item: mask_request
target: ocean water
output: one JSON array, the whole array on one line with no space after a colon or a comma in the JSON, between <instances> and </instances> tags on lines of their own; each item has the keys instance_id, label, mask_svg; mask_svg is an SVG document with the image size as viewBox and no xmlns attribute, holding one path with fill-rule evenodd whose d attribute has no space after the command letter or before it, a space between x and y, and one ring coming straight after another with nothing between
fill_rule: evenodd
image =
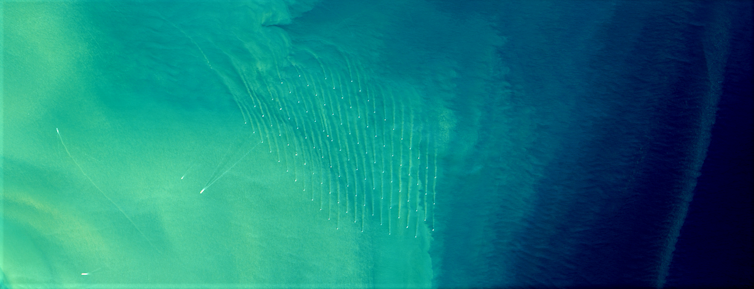
<instances>
[{"instance_id":1,"label":"ocean water","mask_svg":"<svg viewBox=\"0 0 754 289\"><path fill-rule=\"evenodd\" d=\"M2 238L0 287L11 288L427 288L751 286L751 155L750 150L751 108L751 1L432 1L258 0L248 1L5 1L2 6Z\"/></svg>"}]
</instances>

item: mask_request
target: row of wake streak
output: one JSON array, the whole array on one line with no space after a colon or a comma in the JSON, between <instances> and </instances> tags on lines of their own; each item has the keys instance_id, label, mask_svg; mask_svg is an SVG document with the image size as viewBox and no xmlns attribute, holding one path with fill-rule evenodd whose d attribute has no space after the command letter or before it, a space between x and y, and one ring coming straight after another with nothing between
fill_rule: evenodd
<instances>
[{"instance_id":1,"label":"row of wake streak","mask_svg":"<svg viewBox=\"0 0 754 289\"><path fill-rule=\"evenodd\" d=\"M267 149L302 188L305 196L313 201L318 200L319 209L327 214L328 220L335 220L336 229L341 229L343 222L354 223L362 232L370 222L388 226L388 234L392 234L393 228L404 226L408 230L413 223L415 236L419 234L419 223L426 222L434 228L434 206L436 202L437 150L431 124L423 118L420 95L409 86L387 85L367 69L343 53L325 60L311 51L302 51L300 56L285 63L275 63L274 73L262 73L236 69L245 95L234 95L254 138Z\"/></svg>"}]
</instances>

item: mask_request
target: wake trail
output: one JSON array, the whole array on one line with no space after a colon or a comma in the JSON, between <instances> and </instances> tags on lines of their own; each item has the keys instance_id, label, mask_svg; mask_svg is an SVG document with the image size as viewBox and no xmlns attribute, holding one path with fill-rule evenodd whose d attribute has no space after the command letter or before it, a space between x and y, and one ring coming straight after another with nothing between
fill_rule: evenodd
<instances>
[{"instance_id":1,"label":"wake trail","mask_svg":"<svg viewBox=\"0 0 754 289\"><path fill-rule=\"evenodd\" d=\"M215 179L208 183L200 192L200 194L202 193L208 188L221 178L226 174L242 160L261 143L259 143L253 147L245 154L240 158L231 166Z\"/></svg>"},{"instance_id":2,"label":"wake trail","mask_svg":"<svg viewBox=\"0 0 754 289\"><path fill-rule=\"evenodd\" d=\"M120 212L132 225L140 234L150 245L155 250L162 255L164 255L162 251L157 248L152 242L139 228L127 214L108 196L104 192L85 172L75 159L70 153L68 149L63 140L58 128L56 128L57 135L66 152L80 171L89 181L111 204L117 208Z\"/></svg>"}]
</instances>

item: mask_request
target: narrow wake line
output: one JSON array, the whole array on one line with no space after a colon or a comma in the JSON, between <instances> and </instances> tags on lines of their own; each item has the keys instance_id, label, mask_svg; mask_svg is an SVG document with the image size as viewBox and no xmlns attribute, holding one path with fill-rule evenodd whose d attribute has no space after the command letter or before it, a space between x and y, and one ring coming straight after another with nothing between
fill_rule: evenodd
<instances>
[{"instance_id":1,"label":"narrow wake line","mask_svg":"<svg viewBox=\"0 0 754 289\"><path fill-rule=\"evenodd\" d=\"M210 182L214 179L217 172L222 165L231 160L232 155L230 155L230 153L234 143L238 140L238 136L235 141L228 146L228 149L227 149L225 154L220 161L215 169L212 173L209 180L205 186L204 188L208 187ZM227 157L227 162L226 160Z\"/></svg>"},{"instance_id":2,"label":"narrow wake line","mask_svg":"<svg viewBox=\"0 0 754 289\"><path fill-rule=\"evenodd\" d=\"M71 155L64 142L58 128L55 129L58 135L59 139L65 150L74 163L79 169L80 171L90 182L110 203L114 205L133 226L142 236L156 251L162 255L164 255L162 251L157 248L151 241L138 227L132 220L112 199L107 196L95 182L85 173L83 169L78 163L72 155Z\"/></svg>"},{"instance_id":3,"label":"narrow wake line","mask_svg":"<svg viewBox=\"0 0 754 289\"><path fill-rule=\"evenodd\" d=\"M221 178L240 162L242 160L261 143L262 142L260 142L249 150L249 151L240 158L231 166L219 176L215 179L208 183L200 192L201 195L207 188L208 188Z\"/></svg>"}]
</instances>

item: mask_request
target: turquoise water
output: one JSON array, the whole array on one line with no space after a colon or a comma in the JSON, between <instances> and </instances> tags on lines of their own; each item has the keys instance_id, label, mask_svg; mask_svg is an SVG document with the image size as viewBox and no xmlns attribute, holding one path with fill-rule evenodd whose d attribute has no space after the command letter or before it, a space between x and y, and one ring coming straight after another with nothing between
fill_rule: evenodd
<instances>
[{"instance_id":1,"label":"turquoise water","mask_svg":"<svg viewBox=\"0 0 754 289\"><path fill-rule=\"evenodd\" d=\"M687 278L679 268L707 269L674 262L675 249L710 141L719 99L724 98L723 72L738 56L732 27L747 27L744 1L458 1L430 0L330 1L88 1L2 2L2 11L2 217L0 288L435 288L619 286L662 287L666 278L679 285ZM683 252L681 260L699 256Z\"/></svg>"},{"instance_id":2,"label":"turquoise water","mask_svg":"<svg viewBox=\"0 0 754 289\"><path fill-rule=\"evenodd\" d=\"M396 11L374 11L346 3L310 10L314 3L242 2L173 3L9 3L5 5L6 106L5 147L5 247L3 267L8 284L39 284L246 284L259 287L280 286L370 287L374 285L430 287L433 271L428 251L436 223L434 203L443 199L438 193L443 171L438 160L448 153L448 135L457 120L443 102L452 97L458 64L425 60L424 64L405 60L425 55L453 58L437 46L449 42L436 35L435 45L399 28L406 23L381 19L411 13L400 6L420 11L427 9L394 2ZM436 19L415 19L418 29L442 30L429 24ZM430 45L419 51L405 51L405 45ZM421 16L442 19L441 13Z\"/></svg>"}]
</instances>

